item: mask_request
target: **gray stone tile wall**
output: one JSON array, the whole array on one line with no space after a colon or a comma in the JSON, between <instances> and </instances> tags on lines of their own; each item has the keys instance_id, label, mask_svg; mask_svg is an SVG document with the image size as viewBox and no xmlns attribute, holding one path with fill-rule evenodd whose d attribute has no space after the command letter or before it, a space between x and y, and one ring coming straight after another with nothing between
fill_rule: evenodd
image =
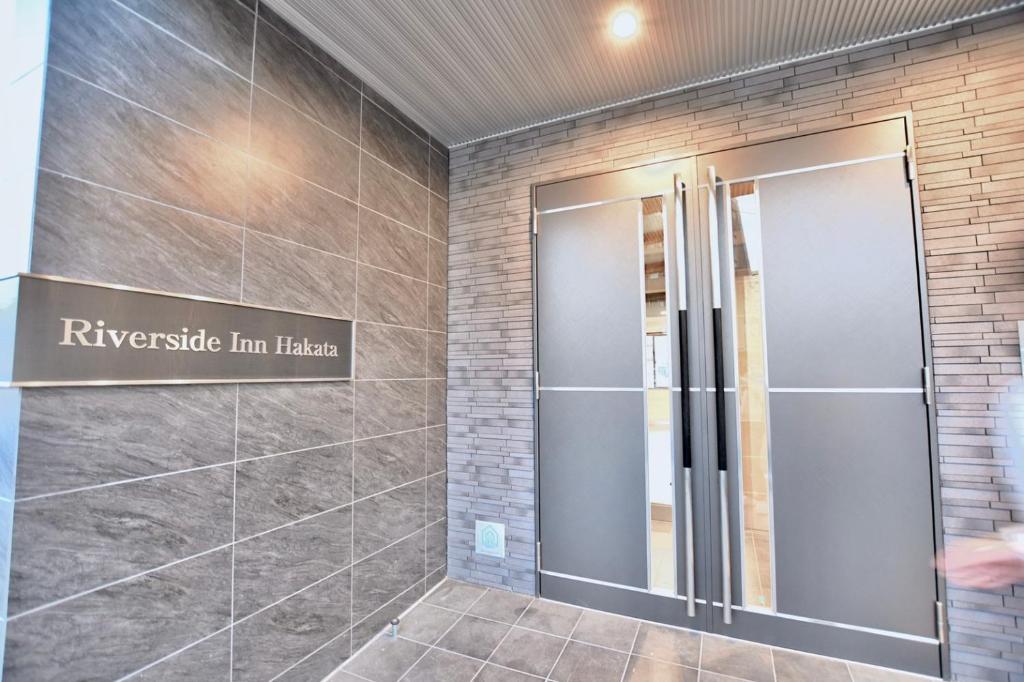
<instances>
[{"instance_id":1,"label":"gray stone tile wall","mask_svg":"<svg viewBox=\"0 0 1024 682\"><path fill-rule=\"evenodd\" d=\"M943 518L948 539L991 531L1012 520L1023 520L1007 477L1005 437L992 407L1009 383L1021 375L1016 325L1024 312L1024 13L1017 12L789 65L526 130L452 150L450 198L448 405L448 458L449 574L453 577L528 593L534 590L535 535L530 250L530 187L533 183L615 169L863 120L892 112L912 111L921 193L939 429ZM1024 587L996 593L950 590L949 601L954 672L959 680L1024 681ZM509 556L503 561L472 553L476 519L506 522Z\"/></svg>"},{"instance_id":2,"label":"gray stone tile wall","mask_svg":"<svg viewBox=\"0 0 1024 682\"><path fill-rule=\"evenodd\" d=\"M4 672L6 680L89 679L315 680L324 676L445 575L445 324L448 155L426 133L264 6L233 0L94 0L53 0L32 264L34 272L351 317L356 320L356 379L350 383L28 389L3 393L2 416L20 421L17 444L3 438L5 462L17 446L12 565Z\"/></svg>"}]
</instances>

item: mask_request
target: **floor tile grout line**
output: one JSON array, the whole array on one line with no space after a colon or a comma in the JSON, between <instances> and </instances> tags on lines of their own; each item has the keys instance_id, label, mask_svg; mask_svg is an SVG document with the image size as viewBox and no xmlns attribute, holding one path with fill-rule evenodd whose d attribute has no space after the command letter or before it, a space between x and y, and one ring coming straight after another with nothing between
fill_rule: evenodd
<instances>
[{"instance_id":1,"label":"floor tile grout line","mask_svg":"<svg viewBox=\"0 0 1024 682\"><path fill-rule=\"evenodd\" d=\"M535 597L523 610L511 625L497 645L491 652L481 667L474 676L472 680L476 680L480 673L486 666L494 655L500 648L504 642L529 610L537 601Z\"/></svg>"},{"instance_id":2,"label":"floor tile grout line","mask_svg":"<svg viewBox=\"0 0 1024 682\"><path fill-rule=\"evenodd\" d=\"M398 615L400 619L422 603L424 599L439 589L448 579L442 579L429 590ZM354 632L355 628L365 622L380 610L386 608L408 591L410 587L379 607L356 623L350 624L350 630ZM361 645L358 649L350 650L349 658L346 659L333 670L332 673L340 669L350 660L356 657L374 641L378 638L376 634Z\"/></svg>"},{"instance_id":3,"label":"floor tile grout line","mask_svg":"<svg viewBox=\"0 0 1024 682\"><path fill-rule=\"evenodd\" d=\"M528 676L535 679L543 681L545 678L500 664L492 661L486 662L482 659L459 652L434 645L428 645L423 642L417 641L401 635L398 637L407 641L426 646L433 650L471 660L481 664L481 669L478 673L482 670L484 664ZM474 614L464 614L468 616ZM507 622L502 624L509 625Z\"/></svg>"},{"instance_id":4,"label":"floor tile grout line","mask_svg":"<svg viewBox=\"0 0 1024 682\"><path fill-rule=\"evenodd\" d=\"M631 652L606 646L597 643L580 640L573 640L582 644L629 656ZM521 625L516 625L517 628L531 632L561 639L570 639L564 636L556 635L551 633ZM476 614L469 614L476 618L495 624L506 625L511 625L507 622ZM451 613L461 613L461 612L442 606L434 604L427 604L430 606L447 611ZM575 607L587 611L593 611L590 609L586 609L582 607ZM538 598L534 598L533 601L542 601ZM637 654L644 658L652 658L650 657ZM605 612L596 612L599 613L607 613Z\"/></svg>"},{"instance_id":5,"label":"floor tile grout line","mask_svg":"<svg viewBox=\"0 0 1024 682\"><path fill-rule=\"evenodd\" d=\"M544 679L549 682L553 673L569 645L573 641L573 637L585 613L586 612L581 610L560 651ZM628 657L627 659L627 666L628 664Z\"/></svg>"},{"instance_id":6,"label":"floor tile grout line","mask_svg":"<svg viewBox=\"0 0 1024 682\"><path fill-rule=\"evenodd\" d=\"M638 620L632 643L630 647L630 651L627 655L626 665L620 678L620 682L624 682L630 667L630 662L634 654L640 629L642 627L643 621Z\"/></svg>"},{"instance_id":7,"label":"floor tile grout line","mask_svg":"<svg viewBox=\"0 0 1024 682\"><path fill-rule=\"evenodd\" d=\"M413 670L429 653L436 648L430 644L424 652L401 676L398 681L399 682L405 679L409 672ZM491 589L485 588L483 592L475 598L463 614L464 617ZM462 616L454 621L438 640L439 641L445 637L462 619Z\"/></svg>"}]
</instances>

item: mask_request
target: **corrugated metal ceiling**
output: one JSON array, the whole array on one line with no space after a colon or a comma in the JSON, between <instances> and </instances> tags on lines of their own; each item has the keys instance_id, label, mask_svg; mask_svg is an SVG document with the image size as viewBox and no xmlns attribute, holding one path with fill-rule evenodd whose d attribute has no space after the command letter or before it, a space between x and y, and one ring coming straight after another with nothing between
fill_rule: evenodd
<instances>
[{"instance_id":1,"label":"corrugated metal ceiling","mask_svg":"<svg viewBox=\"0 0 1024 682\"><path fill-rule=\"evenodd\" d=\"M453 146L605 106L751 70L921 30L1022 4L1005 0L573 0L265 0L271 6L445 144ZM633 8L641 19L639 34L627 42L611 38L608 28L612 15L621 8Z\"/></svg>"}]
</instances>

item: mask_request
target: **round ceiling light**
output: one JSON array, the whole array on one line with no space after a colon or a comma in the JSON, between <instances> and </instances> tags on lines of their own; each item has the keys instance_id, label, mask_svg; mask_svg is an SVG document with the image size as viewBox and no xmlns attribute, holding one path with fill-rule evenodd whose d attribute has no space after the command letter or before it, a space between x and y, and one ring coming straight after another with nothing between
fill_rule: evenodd
<instances>
[{"instance_id":1,"label":"round ceiling light","mask_svg":"<svg viewBox=\"0 0 1024 682\"><path fill-rule=\"evenodd\" d=\"M622 10L615 14L611 23L611 31L614 36L621 39L627 39L632 37L636 34L638 26L638 22L636 14L628 10Z\"/></svg>"}]
</instances>

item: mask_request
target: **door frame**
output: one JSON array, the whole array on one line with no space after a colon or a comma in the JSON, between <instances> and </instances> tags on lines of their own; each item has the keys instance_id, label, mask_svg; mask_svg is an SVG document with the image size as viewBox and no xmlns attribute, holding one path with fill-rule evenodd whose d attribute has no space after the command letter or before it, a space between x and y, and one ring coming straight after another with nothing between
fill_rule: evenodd
<instances>
[{"instance_id":1,"label":"door frame","mask_svg":"<svg viewBox=\"0 0 1024 682\"><path fill-rule=\"evenodd\" d=\"M934 365L930 324L925 253L919 183L916 161L913 119L912 112L904 111L869 118L826 125L798 134L781 134L753 142L687 154L668 159L595 173L568 175L533 183L530 187L530 219L527 227L531 253L531 279L533 362L533 435L535 528L535 594L540 592L541 569L540 484L538 400L537 370L539 366L538 349L538 317L537 262L538 190L543 187L572 180L592 178L655 166L668 166L674 162L687 162L705 154L723 152L858 127L874 123L898 120L902 122L907 142L905 157L910 193L915 245L921 332L923 357L930 375L925 389L927 401L929 463L931 480L933 544L938 555L944 550L935 390L933 369ZM936 571L936 617L941 676L950 679L950 663L947 588L945 579Z\"/></svg>"}]
</instances>

